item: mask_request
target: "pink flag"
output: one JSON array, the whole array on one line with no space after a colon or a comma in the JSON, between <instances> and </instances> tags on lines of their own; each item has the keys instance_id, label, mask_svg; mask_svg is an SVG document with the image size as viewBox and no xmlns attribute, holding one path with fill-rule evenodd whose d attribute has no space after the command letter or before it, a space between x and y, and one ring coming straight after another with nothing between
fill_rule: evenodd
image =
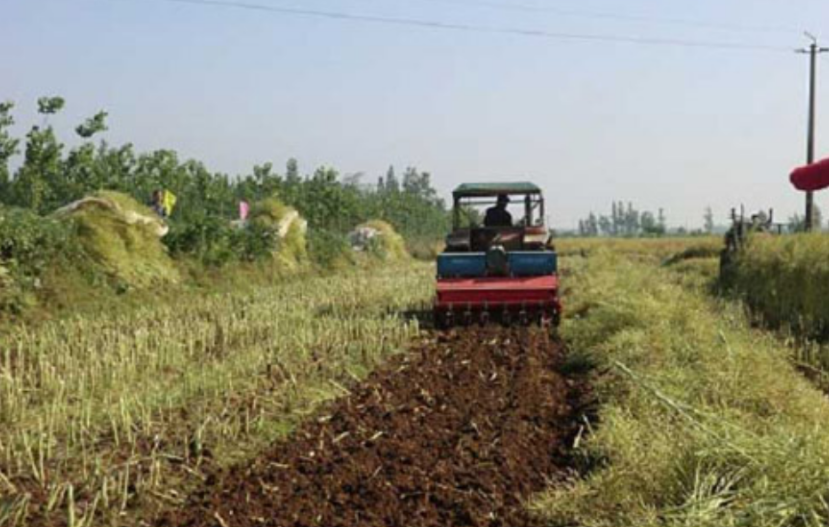
<instances>
[{"instance_id":1,"label":"pink flag","mask_svg":"<svg viewBox=\"0 0 829 527\"><path fill-rule=\"evenodd\" d=\"M240 219L244 221L248 218L250 208L249 203L245 201L241 201L239 204L239 211Z\"/></svg>"}]
</instances>

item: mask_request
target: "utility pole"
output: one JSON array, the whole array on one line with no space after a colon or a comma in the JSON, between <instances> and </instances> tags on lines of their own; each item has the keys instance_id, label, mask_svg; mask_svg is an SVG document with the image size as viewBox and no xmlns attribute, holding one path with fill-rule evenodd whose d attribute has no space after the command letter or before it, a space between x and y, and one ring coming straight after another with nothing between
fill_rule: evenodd
<instances>
[{"instance_id":1,"label":"utility pole","mask_svg":"<svg viewBox=\"0 0 829 527\"><path fill-rule=\"evenodd\" d=\"M815 156L816 103L817 65L817 59L819 54L829 52L829 48L822 48L818 46L817 38L806 31L806 36L812 41L811 45L807 48L797 50L798 53L809 54L810 58L810 78L807 142L807 164L814 164ZM805 229L807 232L813 230L814 202L814 196L812 191L807 191L806 196Z\"/></svg>"}]
</instances>

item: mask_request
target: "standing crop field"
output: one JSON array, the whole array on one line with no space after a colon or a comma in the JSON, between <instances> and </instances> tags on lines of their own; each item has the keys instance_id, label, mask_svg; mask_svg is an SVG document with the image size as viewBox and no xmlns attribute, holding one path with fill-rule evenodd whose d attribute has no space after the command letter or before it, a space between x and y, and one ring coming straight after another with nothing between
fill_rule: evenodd
<instances>
[{"instance_id":1,"label":"standing crop field","mask_svg":"<svg viewBox=\"0 0 829 527\"><path fill-rule=\"evenodd\" d=\"M729 284L732 290L772 326L786 326L798 333L808 337L823 338L829 334L829 246L829 238L820 234L806 234L780 237L757 234L751 237L743 250L738 253Z\"/></svg>"},{"instance_id":2,"label":"standing crop field","mask_svg":"<svg viewBox=\"0 0 829 527\"><path fill-rule=\"evenodd\" d=\"M176 305L154 305L109 316L79 317L16 330L0 339L0 525L66 525L136 524L140 512L181 503L190 487L201 480L202 469L244 458L283 434L323 402L348 392L348 386L368 373L387 356L398 352L418 330L418 321L405 319L399 314L419 307L431 297L431 265L403 262L380 269L289 281L248 293L182 297Z\"/></svg>"}]
</instances>

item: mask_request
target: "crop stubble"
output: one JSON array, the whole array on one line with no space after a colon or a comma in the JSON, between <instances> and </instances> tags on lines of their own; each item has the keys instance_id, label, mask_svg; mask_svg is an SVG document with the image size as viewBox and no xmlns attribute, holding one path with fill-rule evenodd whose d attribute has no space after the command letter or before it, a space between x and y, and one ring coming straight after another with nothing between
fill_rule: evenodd
<instances>
[{"instance_id":1,"label":"crop stubble","mask_svg":"<svg viewBox=\"0 0 829 527\"><path fill-rule=\"evenodd\" d=\"M254 461L214 473L181 510L167 513L158 523L164 526L437 526L523 526L543 524L525 513L524 500L570 473L572 464L568 452L578 429L578 421L585 399L585 386L582 380L568 379L559 372L564 356L564 346L545 332L534 328L471 328L424 338L411 352L395 358L323 413Z\"/></svg>"}]
</instances>

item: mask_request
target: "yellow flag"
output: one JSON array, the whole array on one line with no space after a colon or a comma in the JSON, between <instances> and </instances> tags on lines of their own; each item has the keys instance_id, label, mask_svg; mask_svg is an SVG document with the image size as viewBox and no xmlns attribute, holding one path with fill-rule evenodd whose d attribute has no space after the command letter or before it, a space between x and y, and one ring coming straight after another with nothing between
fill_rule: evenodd
<instances>
[{"instance_id":1,"label":"yellow flag","mask_svg":"<svg viewBox=\"0 0 829 527\"><path fill-rule=\"evenodd\" d=\"M172 214L174 208L177 200L176 196L168 190L164 190L162 198L162 207L164 208L165 212L168 217Z\"/></svg>"}]
</instances>

